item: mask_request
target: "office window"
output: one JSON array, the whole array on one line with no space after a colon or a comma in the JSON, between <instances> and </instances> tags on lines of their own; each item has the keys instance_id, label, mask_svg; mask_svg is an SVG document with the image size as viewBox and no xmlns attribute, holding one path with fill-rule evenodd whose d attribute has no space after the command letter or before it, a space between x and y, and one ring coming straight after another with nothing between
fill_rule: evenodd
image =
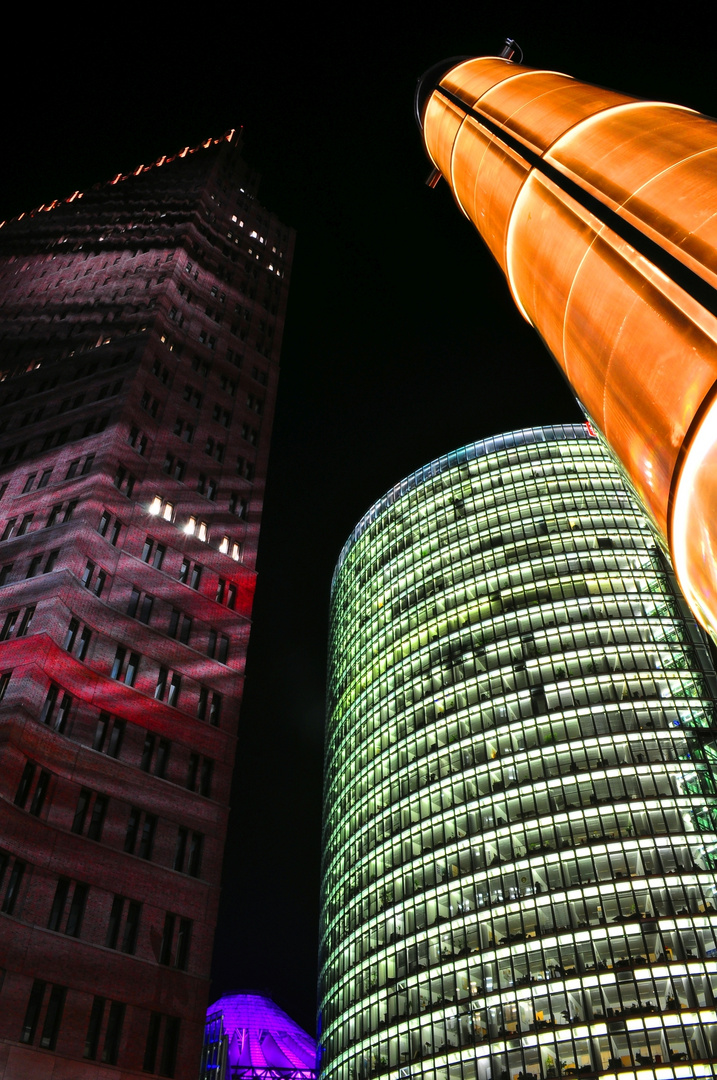
<instances>
[{"instance_id":1,"label":"office window","mask_svg":"<svg viewBox=\"0 0 717 1080\"><path fill-rule=\"evenodd\" d=\"M26 576L28 579L34 577L40 572L40 568L43 556L41 555L35 555L31 560L28 566L28 571Z\"/></svg>"},{"instance_id":2,"label":"office window","mask_svg":"<svg viewBox=\"0 0 717 1080\"><path fill-rule=\"evenodd\" d=\"M98 528L98 531L101 536L106 536L111 520L111 515L108 511L104 511L101 516ZM50 523L48 520L48 526ZM59 509L59 507L55 509Z\"/></svg>"},{"instance_id":3,"label":"office window","mask_svg":"<svg viewBox=\"0 0 717 1080\"><path fill-rule=\"evenodd\" d=\"M125 673L124 680L125 684L129 686L134 686L134 685L138 671L140 660L139 654L135 652L131 652L130 655Z\"/></svg>"},{"instance_id":4,"label":"office window","mask_svg":"<svg viewBox=\"0 0 717 1080\"><path fill-rule=\"evenodd\" d=\"M100 713L93 742L93 749L102 752L105 743L111 720L110 714L104 711Z\"/></svg>"},{"instance_id":5,"label":"office window","mask_svg":"<svg viewBox=\"0 0 717 1080\"><path fill-rule=\"evenodd\" d=\"M116 653L111 670L110 677L114 679L120 679L122 676L126 655L126 649L122 646L117 646Z\"/></svg>"},{"instance_id":6,"label":"office window","mask_svg":"<svg viewBox=\"0 0 717 1080\"><path fill-rule=\"evenodd\" d=\"M91 639L91 630L86 625L81 632L77 655L78 660L85 660L88 652Z\"/></svg>"},{"instance_id":7,"label":"office window","mask_svg":"<svg viewBox=\"0 0 717 1080\"><path fill-rule=\"evenodd\" d=\"M219 726L222 701L222 695L216 692L212 692L209 713L209 723L213 726Z\"/></svg>"},{"instance_id":8,"label":"office window","mask_svg":"<svg viewBox=\"0 0 717 1080\"><path fill-rule=\"evenodd\" d=\"M183 871L188 839L188 829L179 826L178 831L173 864L173 870L181 872Z\"/></svg>"},{"instance_id":9,"label":"office window","mask_svg":"<svg viewBox=\"0 0 717 1080\"><path fill-rule=\"evenodd\" d=\"M113 1065L117 1063L118 1058L125 1011L125 1005L117 1002L111 1002L110 1007L101 1062Z\"/></svg>"},{"instance_id":10,"label":"office window","mask_svg":"<svg viewBox=\"0 0 717 1080\"><path fill-rule=\"evenodd\" d=\"M45 981L36 979L33 983L20 1036L20 1042L27 1044L32 1045L34 1041L38 1022L46 989L46 985Z\"/></svg>"},{"instance_id":11,"label":"office window","mask_svg":"<svg viewBox=\"0 0 717 1080\"><path fill-rule=\"evenodd\" d=\"M210 797L213 773L213 761L205 757L202 762L200 778L199 794L205 797Z\"/></svg>"},{"instance_id":12,"label":"office window","mask_svg":"<svg viewBox=\"0 0 717 1080\"><path fill-rule=\"evenodd\" d=\"M17 519L15 518L10 518L7 522L0 537L0 541L7 540L11 538Z\"/></svg>"},{"instance_id":13,"label":"office window","mask_svg":"<svg viewBox=\"0 0 717 1080\"><path fill-rule=\"evenodd\" d=\"M130 901L128 905L127 914L122 941L121 951L130 955L134 954L136 947L141 911L141 903L136 901Z\"/></svg>"},{"instance_id":14,"label":"office window","mask_svg":"<svg viewBox=\"0 0 717 1080\"><path fill-rule=\"evenodd\" d=\"M96 795L94 804L87 833L87 838L100 842L108 805L108 799L105 795Z\"/></svg>"},{"instance_id":15,"label":"office window","mask_svg":"<svg viewBox=\"0 0 717 1080\"><path fill-rule=\"evenodd\" d=\"M4 697L11 678L12 672L4 672L0 677L0 702Z\"/></svg>"},{"instance_id":16,"label":"office window","mask_svg":"<svg viewBox=\"0 0 717 1080\"><path fill-rule=\"evenodd\" d=\"M142 859L149 860L151 857L157 821L156 815L145 814L145 818L143 826L137 855Z\"/></svg>"},{"instance_id":17,"label":"office window","mask_svg":"<svg viewBox=\"0 0 717 1080\"><path fill-rule=\"evenodd\" d=\"M14 800L14 804L21 809L25 808L36 770L36 765L28 760L24 767Z\"/></svg>"},{"instance_id":18,"label":"office window","mask_svg":"<svg viewBox=\"0 0 717 1080\"><path fill-rule=\"evenodd\" d=\"M168 676L168 670L165 666L160 666L158 674L158 678L154 694L155 699L162 701L166 691Z\"/></svg>"},{"instance_id":19,"label":"office window","mask_svg":"<svg viewBox=\"0 0 717 1080\"><path fill-rule=\"evenodd\" d=\"M195 791L198 773L199 771L200 755L194 752L191 752L189 758L186 786L189 791Z\"/></svg>"},{"instance_id":20,"label":"office window","mask_svg":"<svg viewBox=\"0 0 717 1080\"><path fill-rule=\"evenodd\" d=\"M179 1042L180 1019L176 1017L165 1017L165 1030L160 1068L160 1075L171 1078L174 1077L176 1065L176 1059Z\"/></svg>"},{"instance_id":21,"label":"office window","mask_svg":"<svg viewBox=\"0 0 717 1080\"><path fill-rule=\"evenodd\" d=\"M171 749L171 743L167 738L161 738L159 743L155 765L155 775L159 778L165 778L167 769L168 768Z\"/></svg>"},{"instance_id":22,"label":"office window","mask_svg":"<svg viewBox=\"0 0 717 1080\"><path fill-rule=\"evenodd\" d=\"M140 824L141 812L138 808L132 807L130 812L124 845L124 851L129 854L134 854Z\"/></svg>"},{"instance_id":23,"label":"office window","mask_svg":"<svg viewBox=\"0 0 717 1080\"><path fill-rule=\"evenodd\" d=\"M155 542L151 537L147 537L144 544L142 555L142 560L160 570L166 551L165 546Z\"/></svg>"},{"instance_id":24,"label":"office window","mask_svg":"<svg viewBox=\"0 0 717 1080\"><path fill-rule=\"evenodd\" d=\"M45 1019L39 1044L41 1048L54 1050L59 1032L66 994L66 988L61 986L53 985L49 997Z\"/></svg>"},{"instance_id":25,"label":"office window","mask_svg":"<svg viewBox=\"0 0 717 1080\"><path fill-rule=\"evenodd\" d=\"M65 691L60 699L60 688L55 684L50 685L40 716L40 721L62 734L65 728L72 702L72 696Z\"/></svg>"},{"instance_id":26,"label":"office window","mask_svg":"<svg viewBox=\"0 0 717 1080\"><path fill-rule=\"evenodd\" d=\"M42 571L44 575L54 570L60 553L60 549L55 549L49 553Z\"/></svg>"},{"instance_id":27,"label":"office window","mask_svg":"<svg viewBox=\"0 0 717 1080\"><path fill-rule=\"evenodd\" d=\"M36 472L35 472L28 475L22 490L22 493L28 493L32 487L37 474Z\"/></svg>"},{"instance_id":28,"label":"office window","mask_svg":"<svg viewBox=\"0 0 717 1080\"><path fill-rule=\"evenodd\" d=\"M150 1016L143 1063L143 1072L154 1073L162 1020L162 1015L153 1011Z\"/></svg>"},{"instance_id":29,"label":"office window","mask_svg":"<svg viewBox=\"0 0 717 1080\"><path fill-rule=\"evenodd\" d=\"M147 437L135 426L131 427L128 439L129 445L137 451L142 456L145 454L147 445Z\"/></svg>"},{"instance_id":30,"label":"office window","mask_svg":"<svg viewBox=\"0 0 717 1080\"><path fill-rule=\"evenodd\" d=\"M107 573L101 569L98 571L93 590L94 594L99 598L102 594L107 578Z\"/></svg>"},{"instance_id":31,"label":"office window","mask_svg":"<svg viewBox=\"0 0 717 1080\"><path fill-rule=\"evenodd\" d=\"M80 835L84 832L84 827L92 796L92 792L86 788L82 788L79 795L71 829L72 832Z\"/></svg>"},{"instance_id":32,"label":"office window","mask_svg":"<svg viewBox=\"0 0 717 1080\"><path fill-rule=\"evenodd\" d=\"M23 614L16 636L17 638L24 636L29 632L36 608L34 605L27 608Z\"/></svg>"},{"instance_id":33,"label":"office window","mask_svg":"<svg viewBox=\"0 0 717 1080\"><path fill-rule=\"evenodd\" d=\"M172 522L174 518L174 504L166 500L163 500L159 495L155 495L149 505L148 512L154 516L159 516L164 520Z\"/></svg>"},{"instance_id":34,"label":"office window","mask_svg":"<svg viewBox=\"0 0 717 1080\"><path fill-rule=\"evenodd\" d=\"M113 901L110 913L105 943L106 948L116 949L119 936L119 931L125 902L123 896L115 895Z\"/></svg>"},{"instance_id":35,"label":"office window","mask_svg":"<svg viewBox=\"0 0 717 1080\"><path fill-rule=\"evenodd\" d=\"M40 816L49 786L51 774L47 770L42 770L37 783L29 811L32 816Z\"/></svg>"},{"instance_id":36,"label":"office window","mask_svg":"<svg viewBox=\"0 0 717 1080\"><path fill-rule=\"evenodd\" d=\"M66 480L74 478L77 473L80 463L80 458L72 460L68 468L65 478Z\"/></svg>"},{"instance_id":37,"label":"office window","mask_svg":"<svg viewBox=\"0 0 717 1080\"><path fill-rule=\"evenodd\" d=\"M76 883L75 885L72 899L65 928L65 935L72 937L79 937L89 889L88 885L81 883Z\"/></svg>"},{"instance_id":38,"label":"office window","mask_svg":"<svg viewBox=\"0 0 717 1080\"><path fill-rule=\"evenodd\" d=\"M126 722L122 719L115 717L114 720L108 712L101 712L98 721L92 748L102 753L107 745L106 755L116 758L119 756L126 727Z\"/></svg>"},{"instance_id":39,"label":"office window","mask_svg":"<svg viewBox=\"0 0 717 1080\"><path fill-rule=\"evenodd\" d=\"M236 471L237 475L241 476L248 480L252 480L254 475L254 467L253 463L241 455L237 457Z\"/></svg>"},{"instance_id":40,"label":"office window","mask_svg":"<svg viewBox=\"0 0 717 1080\"><path fill-rule=\"evenodd\" d=\"M52 473L53 469L49 467L49 469L44 470L38 483L38 490L45 488L49 482L50 477Z\"/></svg>"},{"instance_id":41,"label":"office window","mask_svg":"<svg viewBox=\"0 0 717 1080\"><path fill-rule=\"evenodd\" d=\"M203 846L203 835L193 831L189 848L189 853L187 863L187 874L194 877L200 877L201 869Z\"/></svg>"},{"instance_id":42,"label":"office window","mask_svg":"<svg viewBox=\"0 0 717 1080\"><path fill-rule=\"evenodd\" d=\"M207 654L210 658L215 659L222 663L226 664L228 656L229 640L227 636L222 634L218 634L214 629L210 629L209 634Z\"/></svg>"},{"instance_id":43,"label":"office window","mask_svg":"<svg viewBox=\"0 0 717 1080\"><path fill-rule=\"evenodd\" d=\"M176 916L168 912L165 916L163 931L160 946L158 961L160 964L169 966L171 963L172 946Z\"/></svg>"},{"instance_id":44,"label":"office window","mask_svg":"<svg viewBox=\"0 0 717 1080\"><path fill-rule=\"evenodd\" d=\"M79 623L77 619L72 618L69 623L63 643L63 648L67 651L71 652L74 646L79 628Z\"/></svg>"},{"instance_id":45,"label":"office window","mask_svg":"<svg viewBox=\"0 0 717 1080\"><path fill-rule=\"evenodd\" d=\"M187 583L189 575L191 564L188 559L184 558L180 567L179 580L182 583Z\"/></svg>"},{"instance_id":46,"label":"office window","mask_svg":"<svg viewBox=\"0 0 717 1080\"><path fill-rule=\"evenodd\" d=\"M84 1049L84 1058L90 1060L96 1060L99 1046L100 1035L106 1000L107 999L95 995L90 1015Z\"/></svg>"},{"instance_id":47,"label":"office window","mask_svg":"<svg viewBox=\"0 0 717 1080\"><path fill-rule=\"evenodd\" d=\"M85 587L89 587L91 583L95 568L95 564L92 561L88 560L82 574L81 579L82 583Z\"/></svg>"},{"instance_id":48,"label":"office window","mask_svg":"<svg viewBox=\"0 0 717 1080\"><path fill-rule=\"evenodd\" d=\"M81 475L87 475L91 470L93 466L95 458L95 454L88 454L83 464L81 471Z\"/></svg>"},{"instance_id":49,"label":"office window","mask_svg":"<svg viewBox=\"0 0 717 1080\"><path fill-rule=\"evenodd\" d=\"M138 620L139 621L145 624L149 624L153 608L154 598L148 594L144 594L137 616Z\"/></svg>"},{"instance_id":50,"label":"office window","mask_svg":"<svg viewBox=\"0 0 717 1080\"><path fill-rule=\"evenodd\" d=\"M155 398L147 391L145 389L140 401L140 408L149 413L154 418L156 418L159 407L159 401Z\"/></svg>"},{"instance_id":51,"label":"office window","mask_svg":"<svg viewBox=\"0 0 717 1080\"><path fill-rule=\"evenodd\" d=\"M192 924L192 920L185 918L181 918L179 922L175 955L175 967L180 970L187 970L188 964L191 939Z\"/></svg>"},{"instance_id":52,"label":"office window","mask_svg":"<svg viewBox=\"0 0 717 1080\"><path fill-rule=\"evenodd\" d=\"M1 587L7 584L13 567L13 563L8 563L0 568L0 587ZM38 564L42 556L38 556ZM28 573L27 577L34 576Z\"/></svg>"},{"instance_id":53,"label":"office window","mask_svg":"<svg viewBox=\"0 0 717 1080\"><path fill-rule=\"evenodd\" d=\"M195 563L192 569L189 584L192 589L198 590L201 582L202 567Z\"/></svg>"},{"instance_id":54,"label":"office window","mask_svg":"<svg viewBox=\"0 0 717 1080\"><path fill-rule=\"evenodd\" d=\"M23 861L16 858L13 865L8 884L0 911L5 914L12 916L15 910L26 867L26 865Z\"/></svg>"},{"instance_id":55,"label":"office window","mask_svg":"<svg viewBox=\"0 0 717 1080\"><path fill-rule=\"evenodd\" d=\"M0 641L5 641L11 636L19 616L19 611L12 611L7 614L3 623L2 630L0 630Z\"/></svg>"},{"instance_id":56,"label":"office window","mask_svg":"<svg viewBox=\"0 0 717 1080\"><path fill-rule=\"evenodd\" d=\"M145 738L142 755L140 763L140 767L144 772L149 772L154 751L155 745L155 736L147 731Z\"/></svg>"},{"instance_id":57,"label":"office window","mask_svg":"<svg viewBox=\"0 0 717 1080\"><path fill-rule=\"evenodd\" d=\"M179 698L181 690L182 677L178 672L173 672L167 696L167 703L171 706L178 707Z\"/></svg>"}]
</instances>

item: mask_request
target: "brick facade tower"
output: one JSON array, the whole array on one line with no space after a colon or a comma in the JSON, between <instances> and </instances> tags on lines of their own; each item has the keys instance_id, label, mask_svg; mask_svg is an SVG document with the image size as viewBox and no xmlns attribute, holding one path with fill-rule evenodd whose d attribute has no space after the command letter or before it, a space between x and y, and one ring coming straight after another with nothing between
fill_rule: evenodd
<instances>
[{"instance_id":1,"label":"brick facade tower","mask_svg":"<svg viewBox=\"0 0 717 1080\"><path fill-rule=\"evenodd\" d=\"M197 1076L255 574L256 551L294 234L259 205L235 132L0 226L0 848L0 1077Z\"/></svg>"}]
</instances>

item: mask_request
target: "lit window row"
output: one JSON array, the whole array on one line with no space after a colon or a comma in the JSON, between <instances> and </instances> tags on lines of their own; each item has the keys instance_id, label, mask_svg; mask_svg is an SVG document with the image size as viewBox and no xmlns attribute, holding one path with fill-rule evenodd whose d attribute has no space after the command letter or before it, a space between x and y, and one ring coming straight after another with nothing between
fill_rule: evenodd
<instances>
[{"instance_id":1,"label":"lit window row","mask_svg":"<svg viewBox=\"0 0 717 1080\"><path fill-rule=\"evenodd\" d=\"M570 1075L651 1077L712 1076L717 1041L717 810L714 673L693 648L697 632L683 617L667 564L601 444L577 426L509 435L455 452L402 481L364 517L341 554L332 589L324 828L323 926L320 976L322 1080L402 1079L419 1075L440 1080L545 1080Z\"/></svg>"},{"instance_id":2,"label":"lit window row","mask_svg":"<svg viewBox=\"0 0 717 1080\"><path fill-rule=\"evenodd\" d=\"M183 529L186 534L192 536L203 542L209 543L209 527L207 522L192 515L188 517ZM148 508L149 514L160 517L167 522L174 522L175 508L174 504L155 495ZM219 551L224 554L228 554L237 562L241 556L241 544L232 541L227 535L223 535L218 546Z\"/></svg>"}]
</instances>

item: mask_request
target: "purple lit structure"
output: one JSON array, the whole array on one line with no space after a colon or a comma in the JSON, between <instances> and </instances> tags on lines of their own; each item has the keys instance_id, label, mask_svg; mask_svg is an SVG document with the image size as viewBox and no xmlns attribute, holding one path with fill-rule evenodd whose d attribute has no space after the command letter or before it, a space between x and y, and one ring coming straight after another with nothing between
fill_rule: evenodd
<instances>
[{"instance_id":1,"label":"purple lit structure","mask_svg":"<svg viewBox=\"0 0 717 1080\"><path fill-rule=\"evenodd\" d=\"M316 1080L316 1042L268 997L257 993L240 991L224 995L208 1007L202 1061L201 1080Z\"/></svg>"}]
</instances>

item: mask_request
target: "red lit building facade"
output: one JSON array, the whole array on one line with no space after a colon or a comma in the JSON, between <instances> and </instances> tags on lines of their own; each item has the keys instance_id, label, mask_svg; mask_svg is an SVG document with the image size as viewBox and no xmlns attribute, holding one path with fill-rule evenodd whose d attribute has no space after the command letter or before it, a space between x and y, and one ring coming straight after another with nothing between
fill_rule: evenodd
<instances>
[{"instance_id":1,"label":"red lit building facade","mask_svg":"<svg viewBox=\"0 0 717 1080\"><path fill-rule=\"evenodd\" d=\"M0 1077L197 1076L254 585L256 552L294 234L261 207L234 133L0 226L0 836Z\"/></svg>"}]
</instances>

